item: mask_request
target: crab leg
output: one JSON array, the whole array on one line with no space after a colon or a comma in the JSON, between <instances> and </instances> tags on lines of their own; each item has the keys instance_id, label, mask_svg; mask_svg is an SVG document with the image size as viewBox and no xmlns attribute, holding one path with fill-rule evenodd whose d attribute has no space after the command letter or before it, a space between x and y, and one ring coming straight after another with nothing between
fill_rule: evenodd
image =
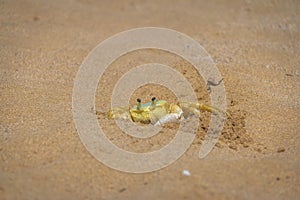
<instances>
[{"instance_id":1,"label":"crab leg","mask_svg":"<svg viewBox=\"0 0 300 200\"><path fill-rule=\"evenodd\" d=\"M117 108L113 108L109 110L108 114L108 118L111 119L123 119L127 120L131 119L130 112L129 113L129 108L125 107L115 107Z\"/></svg>"},{"instance_id":2,"label":"crab leg","mask_svg":"<svg viewBox=\"0 0 300 200\"><path fill-rule=\"evenodd\" d=\"M215 107L203 104L204 103L200 103L186 102L183 101L178 103L181 108L185 111L186 109L189 112L200 115L200 111L206 111L210 112L214 114L227 114L227 113Z\"/></svg>"}]
</instances>

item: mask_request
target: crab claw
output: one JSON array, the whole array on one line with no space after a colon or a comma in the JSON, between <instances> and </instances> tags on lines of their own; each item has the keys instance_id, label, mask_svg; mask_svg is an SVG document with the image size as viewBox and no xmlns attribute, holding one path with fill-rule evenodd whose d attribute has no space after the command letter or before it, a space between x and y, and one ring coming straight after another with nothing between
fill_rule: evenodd
<instances>
[{"instance_id":1,"label":"crab claw","mask_svg":"<svg viewBox=\"0 0 300 200\"><path fill-rule=\"evenodd\" d=\"M170 107L169 113L170 111L170 113L166 115L161 118L156 122L155 121L154 126L160 126L166 123L182 121L184 119L183 115L183 111L182 110L179 106L175 104L171 104Z\"/></svg>"}]
</instances>

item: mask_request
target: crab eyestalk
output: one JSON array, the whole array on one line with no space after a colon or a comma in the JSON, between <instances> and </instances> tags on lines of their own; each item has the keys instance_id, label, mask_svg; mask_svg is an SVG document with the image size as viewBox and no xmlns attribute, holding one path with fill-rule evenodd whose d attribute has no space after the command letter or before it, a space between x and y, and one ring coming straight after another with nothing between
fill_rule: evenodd
<instances>
[{"instance_id":1,"label":"crab eyestalk","mask_svg":"<svg viewBox=\"0 0 300 200\"><path fill-rule=\"evenodd\" d=\"M141 106L141 99L138 98L137 101L137 110L140 110Z\"/></svg>"},{"instance_id":2,"label":"crab eyestalk","mask_svg":"<svg viewBox=\"0 0 300 200\"><path fill-rule=\"evenodd\" d=\"M155 97L152 97L151 102L150 110L151 110L155 109L157 101Z\"/></svg>"},{"instance_id":3,"label":"crab eyestalk","mask_svg":"<svg viewBox=\"0 0 300 200\"><path fill-rule=\"evenodd\" d=\"M151 101L153 102L151 103L156 103L156 97L152 97Z\"/></svg>"}]
</instances>

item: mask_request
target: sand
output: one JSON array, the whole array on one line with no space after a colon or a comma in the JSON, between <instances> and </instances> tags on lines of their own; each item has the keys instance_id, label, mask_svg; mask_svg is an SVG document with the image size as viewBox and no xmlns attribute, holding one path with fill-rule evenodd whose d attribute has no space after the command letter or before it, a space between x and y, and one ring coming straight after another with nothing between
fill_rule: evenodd
<instances>
[{"instance_id":1,"label":"sand","mask_svg":"<svg viewBox=\"0 0 300 200\"><path fill-rule=\"evenodd\" d=\"M300 66L300 3L296 1L182 1L93 1L89 0L43 1L26 0L22 1L0 1L0 55L1 94L0 137L0 199L297 199L300 195ZM72 110L72 96L74 80L82 62L95 46L110 36L129 29L148 26L170 28L186 34L200 43L212 57L222 75L228 103L227 110L232 114L226 121L219 141L211 153L204 159L198 159L198 153L207 129L210 117L209 113L203 113L200 127L196 134L196 139L183 156L171 165L158 171L141 174L132 174L113 170L95 159L86 149L78 136L73 119ZM151 61L164 62L180 72L193 84L199 102L209 103L209 95L202 79L195 75L188 63L174 55L155 50L145 50L124 56L110 66L97 89L96 102L96 109L109 109L111 89L124 72L137 65ZM158 150L169 142L179 125L173 124L166 125L163 133L148 140L135 139L124 134L118 129L113 121L107 119L105 115L98 115L99 123L103 125L113 143L125 149L138 152ZM153 96L171 101L177 100L174 94L166 88L155 85L147 85L135 91L129 104L133 105L136 98L149 99ZM188 170L191 176L182 175L182 170Z\"/></svg>"}]
</instances>

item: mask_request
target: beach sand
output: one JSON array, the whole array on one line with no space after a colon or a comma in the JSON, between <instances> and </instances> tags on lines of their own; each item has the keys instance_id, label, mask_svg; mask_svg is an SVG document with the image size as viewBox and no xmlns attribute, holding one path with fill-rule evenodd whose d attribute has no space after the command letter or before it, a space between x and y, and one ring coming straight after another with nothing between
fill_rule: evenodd
<instances>
[{"instance_id":1,"label":"beach sand","mask_svg":"<svg viewBox=\"0 0 300 200\"><path fill-rule=\"evenodd\" d=\"M227 1L223 0L217 1L122 1L60 0L44 1L23 0L19 1L5 0L0 2L0 60L1 107L0 122L0 199L262 199L298 199L300 195L300 62L300 1ZM134 28L152 26L172 29L186 34L201 44L211 56L222 75L227 97L227 110L232 115L226 121L219 141L210 154L204 159L199 159L198 154L211 118L208 112L201 115L201 125L192 144L182 157L172 164L158 171L140 174L125 173L110 168L95 159L86 149L78 136L73 119L72 110L72 96L74 80L81 64L94 47L112 35ZM131 68L147 62L161 62L167 64L184 75L194 87L198 100L210 104L210 99L204 82L194 71L189 63L175 55L157 50L143 50L123 56L112 64L99 83L96 95L96 109L109 110L111 91L120 77ZM156 150L169 143L179 124L165 125L164 132L148 140L136 139L123 134L112 121L106 119L105 115L99 115L99 120L108 134L108 138L121 148L138 152L146 152ZM132 106L136 98L150 100L152 96L170 101L176 101L176 97L169 89L156 85L150 84L136 90L129 101ZM186 169L192 174L186 177L181 173Z\"/></svg>"}]
</instances>

